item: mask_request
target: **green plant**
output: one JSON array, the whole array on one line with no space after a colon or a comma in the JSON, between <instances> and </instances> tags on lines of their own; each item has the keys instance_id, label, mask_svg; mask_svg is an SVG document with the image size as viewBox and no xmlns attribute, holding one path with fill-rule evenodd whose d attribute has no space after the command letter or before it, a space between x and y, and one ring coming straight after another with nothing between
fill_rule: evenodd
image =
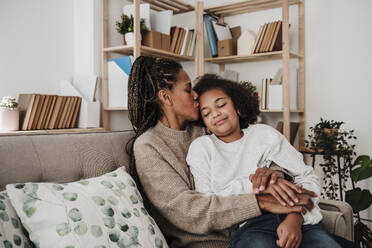
<instances>
[{"instance_id":1,"label":"green plant","mask_svg":"<svg viewBox=\"0 0 372 248\"><path fill-rule=\"evenodd\" d=\"M250 91L256 95L257 95L257 89L255 85L253 85L253 83L249 81L240 81L240 85L241 84L245 87L249 89Z\"/></svg>"},{"instance_id":2,"label":"green plant","mask_svg":"<svg viewBox=\"0 0 372 248\"><path fill-rule=\"evenodd\" d=\"M120 34L125 35L125 34L130 32L134 32L134 19L132 14L129 18L127 15L123 14L121 16L121 21L117 21L116 24L116 29ZM140 21L140 29L142 36L146 31L147 33L148 29L143 18L141 18Z\"/></svg>"},{"instance_id":3,"label":"green plant","mask_svg":"<svg viewBox=\"0 0 372 248\"><path fill-rule=\"evenodd\" d=\"M12 110L18 107L18 103L17 103L15 98L13 97L8 96L4 96L1 102L0 101L0 106L1 108L5 108L12 109Z\"/></svg>"},{"instance_id":4,"label":"green plant","mask_svg":"<svg viewBox=\"0 0 372 248\"><path fill-rule=\"evenodd\" d=\"M372 205L372 196L371 192L367 189L355 188L355 184L358 182L372 177L372 161L369 156L365 155L359 155L350 167L350 172L353 188L354 189L346 191L346 201L352 206L354 214L357 214L358 219L354 225L354 230L355 242L359 243L363 247L372 247L372 231L368 226L361 222L359 212L364 210L368 208Z\"/></svg>"},{"instance_id":5,"label":"green plant","mask_svg":"<svg viewBox=\"0 0 372 248\"><path fill-rule=\"evenodd\" d=\"M333 120L330 121L320 118L320 122L313 127L310 127L311 133L305 141L305 145L316 153L320 153L323 158L323 162L319 163L324 173L323 183L324 183L322 195L330 199L337 199L339 187L346 187L346 182L349 177L349 169L351 165L353 157L357 154L354 152L355 144L351 144L350 141L355 139L354 130L348 131L340 131L339 129L344 122L337 122ZM336 163L336 159L337 155L343 162L344 166L340 168L339 174L341 186L334 182L333 177L337 174L339 169ZM333 129L338 131L329 131Z\"/></svg>"}]
</instances>

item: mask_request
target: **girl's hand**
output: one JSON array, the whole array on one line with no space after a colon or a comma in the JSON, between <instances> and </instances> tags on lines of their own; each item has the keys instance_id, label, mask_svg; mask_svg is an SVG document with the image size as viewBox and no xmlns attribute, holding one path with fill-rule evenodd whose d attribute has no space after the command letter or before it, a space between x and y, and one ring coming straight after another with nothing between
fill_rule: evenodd
<instances>
[{"instance_id":1,"label":"girl's hand","mask_svg":"<svg viewBox=\"0 0 372 248\"><path fill-rule=\"evenodd\" d=\"M276 242L277 246L278 246L282 248L297 248L300 246L302 239L302 232L301 228L303 223L303 218L300 214L294 213L292 213L287 216L283 222L281 223L277 229L277 234L279 239Z\"/></svg>"}]
</instances>

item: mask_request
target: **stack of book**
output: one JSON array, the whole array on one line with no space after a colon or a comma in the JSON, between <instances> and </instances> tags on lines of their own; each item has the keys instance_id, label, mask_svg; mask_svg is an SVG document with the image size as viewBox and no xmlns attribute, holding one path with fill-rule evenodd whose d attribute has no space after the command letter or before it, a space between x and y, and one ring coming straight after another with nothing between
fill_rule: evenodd
<instances>
[{"instance_id":1,"label":"stack of book","mask_svg":"<svg viewBox=\"0 0 372 248\"><path fill-rule=\"evenodd\" d=\"M76 122L80 109L81 101L81 97L75 96L42 95L40 94L20 94L18 98L19 105L21 112L21 130L35 130L50 129L73 128L75 127Z\"/></svg>"},{"instance_id":2,"label":"stack of book","mask_svg":"<svg viewBox=\"0 0 372 248\"><path fill-rule=\"evenodd\" d=\"M170 52L186 56L193 56L196 40L196 33L194 29L183 28L181 27L173 26L170 33L171 39Z\"/></svg>"},{"instance_id":3,"label":"stack of book","mask_svg":"<svg viewBox=\"0 0 372 248\"><path fill-rule=\"evenodd\" d=\"M253 53L260 53L278 51L282 50L282 21L274 21L276 22L267 23L261 26L255 41Z\"/></svg>"}]
</instances>

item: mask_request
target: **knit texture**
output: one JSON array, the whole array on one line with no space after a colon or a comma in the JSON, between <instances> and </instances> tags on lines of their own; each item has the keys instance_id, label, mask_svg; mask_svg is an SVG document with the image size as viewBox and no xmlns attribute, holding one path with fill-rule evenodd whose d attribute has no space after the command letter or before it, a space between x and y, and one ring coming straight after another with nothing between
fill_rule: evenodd
<instances>
[{"instance_id":1,"label":"knit texture","mask_svg":"<svg viewBox=\"0 0 372 248\"><path fill-rule=\"evenodd\" d=\"M225 247L230 247L227 229L233 225L261 214L255 195L251 194L220 197L213 195L206 197L194 191L194 181L186 162L186 157L189 146L194 139L204 134L204 130L200 127L188 126L184 131L179 131L168 128L159 121L157 125L147 131L137 139L134 145L134 150L137 172L143 189L150 203L150 211L166 237L170 247L214 248Z\"/></svg>"}]
</instances>

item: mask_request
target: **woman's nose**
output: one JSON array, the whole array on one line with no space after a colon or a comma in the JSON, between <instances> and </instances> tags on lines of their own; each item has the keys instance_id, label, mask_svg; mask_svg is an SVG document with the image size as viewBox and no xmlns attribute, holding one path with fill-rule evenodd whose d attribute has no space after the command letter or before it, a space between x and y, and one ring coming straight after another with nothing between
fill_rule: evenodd
<instances>
[{"instance_id":1,"label":"woman's nose","mask_svg":"<svg viewBox=\"0 0 372 248\"><path fill-rule=\"evenodd\" d=\"M192 91L193 99L196 100L198 99L198 95L193 89Z\"/></svg>"}]
</instances>

